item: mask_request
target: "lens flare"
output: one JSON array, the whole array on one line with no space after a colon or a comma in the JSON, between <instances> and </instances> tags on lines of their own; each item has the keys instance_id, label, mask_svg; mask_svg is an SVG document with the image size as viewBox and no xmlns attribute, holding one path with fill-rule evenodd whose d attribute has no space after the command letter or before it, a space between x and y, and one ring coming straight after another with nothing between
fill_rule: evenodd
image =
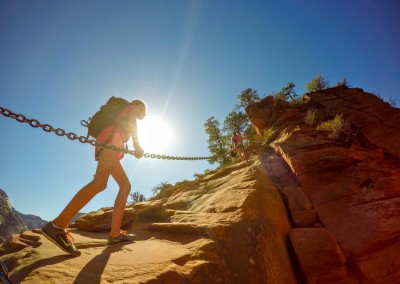
<instances>
[{"instance_id":1,"label":"lens flare","mask_svg":"<svg viewBox=\"0 0 400 284\"><path fill-rule=\"evenodd\" d=\"M167 150L171 142L172 138L172 129L166 120L158 117L157 116L147 115L144 120L138 120L138 130L139 142L145 152L149 153L162 154Z\"/></svg>"}]
</instances>

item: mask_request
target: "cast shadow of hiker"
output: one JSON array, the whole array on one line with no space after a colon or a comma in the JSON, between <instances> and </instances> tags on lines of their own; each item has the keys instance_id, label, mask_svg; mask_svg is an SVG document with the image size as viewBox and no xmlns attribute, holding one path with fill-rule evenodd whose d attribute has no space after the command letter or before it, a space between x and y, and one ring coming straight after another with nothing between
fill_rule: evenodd
<instances>
[{"instance_id":1,"label":"cast shadow of hiker","mask_svg":"<svg viewBox=\"0 0 400 284\"><path fill-rule=\"evenodd\" d=\"M102 274L106 265L107 265L109 259L112 253L116 252L122 249L122 245L117 247L106 247L100 254L96 256L84 266L80 272L77 276L73 284L89 284L87 283L93 284L100 283Z\"/></svg>"},{"instance_id":2,"label":"cast shadow of hiker","mask_svg":"<svg viewBox=\"0 0 400 284\"><path fill-rule=\"evenodd\" d=\"M41 267L42 267L59 263L70 259L71 258L66 255L57 255L59 256L49 257L51 258L42 259L36 262L26 266L21 269L9 277L12 284L13 283L19 283L23 281L31 272Z\"/></svg>"}]
</instances>

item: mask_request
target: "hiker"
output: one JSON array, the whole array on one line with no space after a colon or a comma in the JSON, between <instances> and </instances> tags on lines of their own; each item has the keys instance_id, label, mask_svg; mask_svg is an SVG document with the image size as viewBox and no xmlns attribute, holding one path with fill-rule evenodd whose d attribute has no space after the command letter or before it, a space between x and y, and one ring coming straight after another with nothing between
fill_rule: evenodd
<instances>
[{"instance_id":1,"label":"hiker","mask_svg":"<svg viewBox=\"0 0 400 284\"><path fill-rule=\"evenodd\" d=\"M73 239L68 230L68 225L71 219L98 193L102 191L106 188L109 177L112 176L119 186L119 190L115 200L110 233L107 242L108 247L124 243L133 242L137 237L133 234L128 234L120 228L127 199L131 189L131 185L125 172L120 162L125 153L114 150L96 146L95 151L95 159L98 163L93 180L83 187L72 199L56 219L46 224L42 231L44 236L70 255L78 256L82 253L73 245ZM141 158L144 152L139 143L137 131L137 119L141 120L145 118L146 114L146 106L141 100L134 100L130 103L124 101L128 104L122 112L118 114L117 119L113 118L113 123L109 126L102 130L96 138L97 142L117 147L123 149L124 144L131 136L135 150L134 157Z\"/></svg>"},{"instance_id":2,"label":"hiker","mask_svg":"<svg viewBox=\"0 0 400 284\"><path fill-rule=\"evenodd\" d=\"M239 134L235 132L232 135L231 142L231 146L232 150L236 152L237 156L243 161L246 159L245 155L243 151L243 146L242 141L244 140L242 136Z\"/></svg>"}]
</instances>

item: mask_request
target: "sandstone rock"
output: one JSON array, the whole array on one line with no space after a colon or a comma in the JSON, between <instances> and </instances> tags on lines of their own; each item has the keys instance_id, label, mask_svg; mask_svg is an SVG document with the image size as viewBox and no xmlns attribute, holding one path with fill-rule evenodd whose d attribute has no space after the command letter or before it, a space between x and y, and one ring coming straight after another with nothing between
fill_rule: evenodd
<instances>
[{"instance_id":1,"label":"sandstone rock","mask_svg":"<svg viewBox=\"0 0 400 284\"><path fill-rule=\"evenodd\" d=\"M343 268L337 269L330 264L325 264L333 269L342 282L351 281L355 277L366 283L380 283L397 282L400 263L398 241L400 237L400 213L399 209L400 191L400 155L398 142L400 138L400 110L389 106L380 99L359 89L350 89L343 86L305 95L306 103L297 107L279 104L279 114L301 112L304 116L283 115L284 119L281 124L276 124L277 118L270 114L276 109L276 104L267 99L248 107L249 116L253 124L261 131L266 127L274 126L277 131L271 145L284 159L290 167L303 191L312 204L319 217L322 227L328 229L346 257L348 267L345 274ZM326 132L319 131L313 126L305 125L304 118L308 109L317 110L319 122L333 118L337 114L342 114L345 120L350 122L352 132L338 138L330 138ZM320 282L327 283L334 281L333 271L328 278ZM386 265L392 269L380 269L383 258ZM306 278L312 281L312 272L307 270ZM261 121L264 115L268 115L266 121Z\"/></svg>"},{"instance_id":2,"label":"sandstone rock","mask_svg":"<svg viewBox=\"0 0 400 284\"><path fill-rule=\"evenodd\" d=\"M309 282L316 283L321 283L323 282L317 279L328 279L337 281L346 279L346 259L332 234L325 228L303 228L299 229L293 229L290 233L290 238L292 243L302 270Z\"/></svg>"},{"instance_id":3,"label":"sandstone rock","mask_svg":"<svg viewBox=\"0 0 400 284\"><path fill-rule=\"evenodd\" d=\"M9 237L3 245L3 250L6 251L16 251L21 250L28 247L37 247L41 245L40 238L40 236L36 233L28 231L26 231L20 234L14 234L10 236ZM2 254L4 253L0 253L0 255Z\"/></svg>"},{"instance_id":4,"label":"sandstone rock","mask_svg":"<svg viewBox=\"0 0 400 284\"><path fill-rule=\"evenodd\" d=\"M339 88L332 88L326 91L316 92L306 95L306 98L323 110L324 113L338 114L342 114L344 118L356 125L364 137L370 144L382 149L393 156L400 157L400 146L397 138L400 131L400 109L391 107L389 104L385 103L375 95L365 92L361 89L355 88L337 87Z\"/></svg>"},{"instance_id":5,"label":"sandstone rock","mask_svg":"<svg viewBox=\"0 0 400 284\"><path fill-rule=\"evenodd\" d=\"M289 205L290 210L292 211L299 210L312 209L312 205L310 201L301 188L298 186L294 187L292 186L290 187L286 187L282 189L283 194L287 197Z\"/></svg>"},{"instance_id":6,"label":"sandstone rock","mask_svg":"<svg viewBox=\"0 0 400 284\"><path fill-rule=\"evenodd\" d=\"M169 219L169 214L170 213L166 212L161 200L153 200L153 201L138 203L126 207L125 210L122 222L122 228L129 226L132 222L149 221L163 221ZM71 228L75 228L86 231L95 231L93 232L109 231L111 227L111 221L113 210L113 208L103 208L97 211L88 213L81 216L72 224L70 226Z\"/></svg>"},{"instance_id":7,"label":"sandstone rock","mask_svg":"<svg viewBox=\"0 0 400 284\"><path fill-rule=\"evenodd\" d=\"M3 258L9 266L11 280L16 283L175 283L297 283L297 276L290 257L288 237L291 228L285 208L278 191L269 177L263 171L258 161L252 161L252 165L248 167L244 163L211 173L203 178L192 182L180 183L148 201L126 207L123 224L127 230L136 234L139 238L135 243L115 248L106 248L105 243L108 232L101 232L109 228L112 209L106 208L84 215L77 219L74 225L80 229L71 231L76 245L83 253L79 258L70 258L45 238L40 236L40 245L36 247L28 246L16 252L4 251Z\"/></svg>"},{"instance_id":8,"label":"sandstone rock","mask_svg":"<svg viewBox=\"0 0 400 284\"><path fill-rule=\"evenodd\" d=\"M318 221L318 215L316 211L314 210L292 210L291 212L292 218L297 228L309 227L313 227Z\"/></svg>"}]
</instances>

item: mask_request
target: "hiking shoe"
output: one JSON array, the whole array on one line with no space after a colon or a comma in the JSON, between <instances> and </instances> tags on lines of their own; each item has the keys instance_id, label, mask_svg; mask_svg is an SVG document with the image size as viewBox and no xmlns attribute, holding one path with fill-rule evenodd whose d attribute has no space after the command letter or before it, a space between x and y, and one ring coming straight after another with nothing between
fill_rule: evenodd
<instances>
[{"instance_id":1,"label":"hiking shoe","mask_svg":"<svg viewBox=\"0 0 400 284\"><path fill-rule=\"evenodd\" d=\"M135 241L137 237L133 234L127 234L127 232L125 231L121 231L119 236L115 237L109 236L107 242L107 246L110 247L125 243L130 243Z\"/></svg>"},{"instance_id":2,"label":"hiking shoe","mask_svg":"<svg viewBox=\"0 0 400 284\"><path fill-rule=\"evenodd\" d=\"M65 252L71 255L76 256L80 256L81 252L74 246L73 242L73 238L70 234L68 230L69 229L58 229L53 227L50 221L42 228L42 232L44 236L60 248ZM72 241L70 239L71 237Z\"/></svg>"}]
</instances>

